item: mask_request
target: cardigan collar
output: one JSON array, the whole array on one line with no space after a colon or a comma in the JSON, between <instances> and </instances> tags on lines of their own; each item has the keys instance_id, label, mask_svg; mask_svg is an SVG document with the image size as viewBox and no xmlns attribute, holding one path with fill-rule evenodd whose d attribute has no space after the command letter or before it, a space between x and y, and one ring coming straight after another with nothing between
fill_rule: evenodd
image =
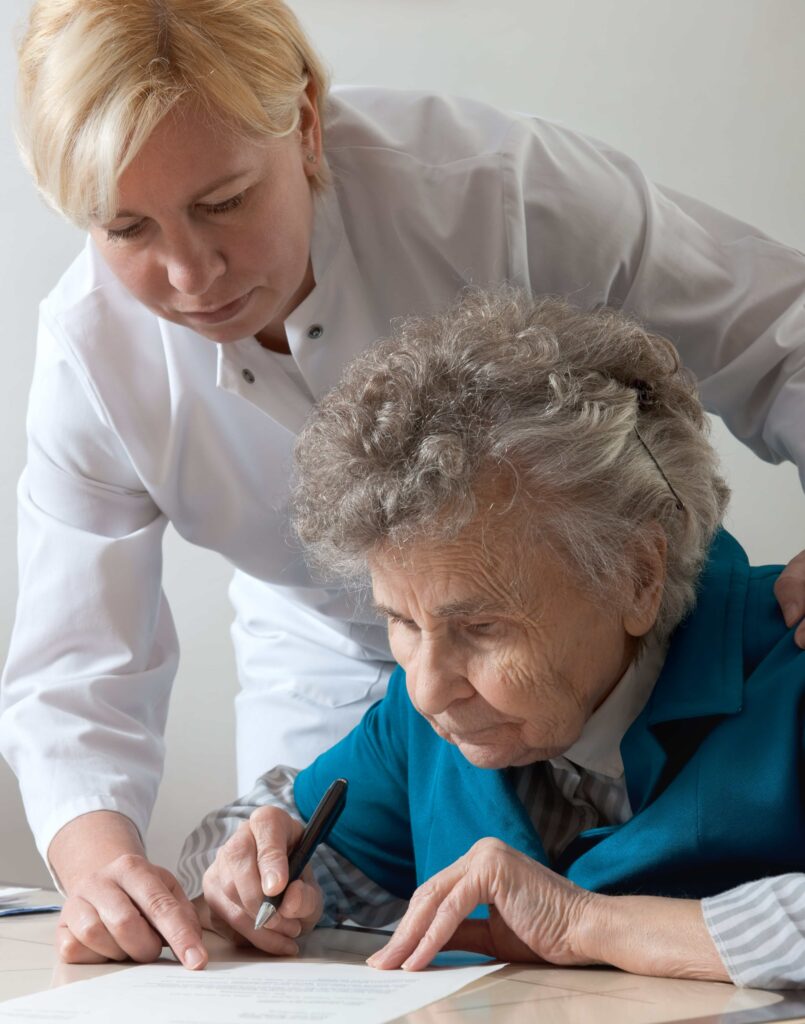
<instances>
[{"instance_id":1,"label":"cardigan collar","mask_svg":"<svg viewBox=\"0 0 805 1024\"><path fill-rule=\"evenodd\" d=\"M724 530L720 530L711 546L706 564L699 581L695 608L674 632L664 665L646 709L648 724L652 727L664 722L708 716L739 713L742 706L744 677L743 668L743 629L749 570L746 554L736 540Z\"/></svg>"},{"instance_id":2,"label":"cardigan collar","mask_svg":"<svg viewBox=\"0 0 805 1024\"><path fill-rule=\"evenodd\" d=\"M691 721L737 714L742 708L744 682L743 663L743 625L749 575L748 560L741 546L726 531L720 530L714 540L699 582L695 607L673 633L665 663L647 705L626 733L621 745L630 804L635 814L655 797L674 770L668 754L679 755L684 747L698 742L707 723L697 726ZM665 725L689 722L681 734L678 728L671 737Z\"/></svg>"}]
</instances>

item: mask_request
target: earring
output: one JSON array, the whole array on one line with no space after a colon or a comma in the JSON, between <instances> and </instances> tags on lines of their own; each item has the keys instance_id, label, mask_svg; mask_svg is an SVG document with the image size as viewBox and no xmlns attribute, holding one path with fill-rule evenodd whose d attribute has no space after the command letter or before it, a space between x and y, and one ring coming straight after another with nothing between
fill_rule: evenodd
<instances>
[{"instance_id":1,"label":"earring","mask_svg":"<svg viewBox=\"0 0 805 1024\"><path fill-rule=\"evenodd\" d=\"M308 153L306 156L307 161L311 163L315 163L317 158L315 154L313 153Z\"/></svg>"}]
</instances>

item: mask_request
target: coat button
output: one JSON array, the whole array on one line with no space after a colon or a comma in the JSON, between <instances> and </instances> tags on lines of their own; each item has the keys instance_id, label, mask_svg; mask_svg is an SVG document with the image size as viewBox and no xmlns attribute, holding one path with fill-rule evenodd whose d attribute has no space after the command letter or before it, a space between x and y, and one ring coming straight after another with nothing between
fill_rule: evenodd
<instances>
[{"instance_id":1,"label":"coat button","mask_svg":"<svg viewBox=\"0 0 805 1024\"><path fill-rule=\"evenodd\" d=\"M310 326L307 332L308 337L313 340L319 339L323 334L323 327L319 324L315 324Z\"/></svg>"},{"instance_id":2,"label":"coat button","mask_svg":"<svg viewBox=\"0 0 805 1024\"><path fill-rule=\"evenodd\" d=\"M255 375L251 370L247 369L243 369L242 374L243 378L247 383L252 384L255 382Z\"/></svg>"}]
</instances>

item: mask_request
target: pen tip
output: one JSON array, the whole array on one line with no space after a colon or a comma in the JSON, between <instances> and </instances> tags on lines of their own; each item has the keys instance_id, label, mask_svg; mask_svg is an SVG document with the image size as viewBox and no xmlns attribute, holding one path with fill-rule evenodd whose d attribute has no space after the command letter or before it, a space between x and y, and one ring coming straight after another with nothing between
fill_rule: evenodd
<instances>
[{"instance_id":1,"label":"pen tip","mask_svg":"<svg viewBox=\"0 0 805 1024\"><path fill-rule=\"evenodd\" d=\"M254 930L258 930L262 928L267 921L271 918L276 911L276 908L271 904L266 902L261 905L255 920Z\"/></svg>"}]
</instances>

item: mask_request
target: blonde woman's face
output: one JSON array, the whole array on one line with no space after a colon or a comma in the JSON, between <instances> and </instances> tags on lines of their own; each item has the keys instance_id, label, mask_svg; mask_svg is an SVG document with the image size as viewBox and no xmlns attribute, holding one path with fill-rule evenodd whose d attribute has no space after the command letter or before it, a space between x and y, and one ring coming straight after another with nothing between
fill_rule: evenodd
<instances>
[{"instance_id":1,"label":"blonde woman's face","mask_svg":"<svg viewBox=\"0 0 805 1024\"><path fill-rule=\"evenodd\" d=\"M110 268L131 294L158 316L190 328L215 342L228 342L252 335L272 348L285 345L283 321L311 290L314 282L310 260L312 205L310 181L321 160L320 135L315 110L303 95L300 129L288 138L252 141L208 121L188 105L167 115L120 178L116 217L106 223L91 225L90 232Z\"/></svg>"}]
</instances>

